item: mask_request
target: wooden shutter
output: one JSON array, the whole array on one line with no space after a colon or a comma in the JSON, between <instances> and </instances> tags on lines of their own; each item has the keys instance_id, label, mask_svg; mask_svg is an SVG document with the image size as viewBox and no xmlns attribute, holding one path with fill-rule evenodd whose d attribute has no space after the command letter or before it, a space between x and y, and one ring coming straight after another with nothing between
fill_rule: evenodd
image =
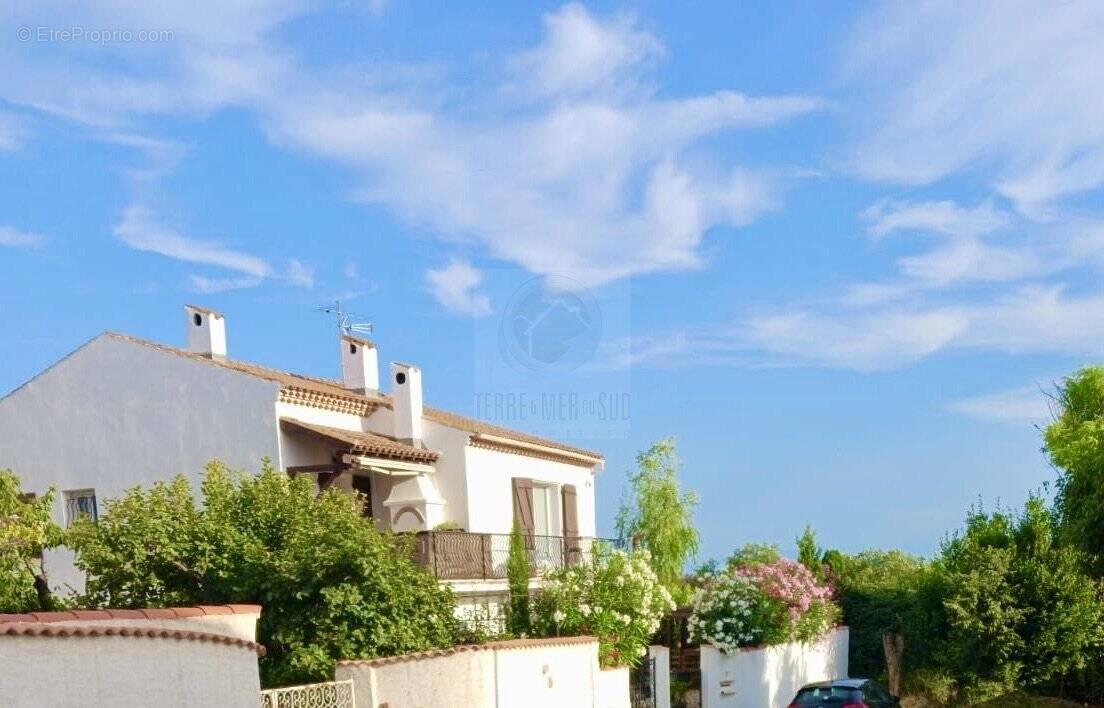
<instances>
[{"instance_id":1,"label":"wooden shutter","mask_svg":"<svg viewBox=\"0 0 1104 708\"><path fill-rule=\"evenodd\" d=\"M577 495L576 487L573 485L564 485L561 491L563 515L563 532L565 537L570 538L578 537L579 533L578 522Z\"/></svg>"},{"instance_id":2,"label":"wooden shutter","mask_svg":"<svg viewBox=\"0 0 1104 708\"><path fill-rule=\"evenodd\" d=\"M564 541L565 561L569 567L581 563L582 556L579 538L577 501L576 487L571 485L564 485L561 489L562 512Z\"/></svg>"},{"instance_id":3,"label":"wooden shutter","mask_svg":"<svg viewBox=\"0 0 1104 708\"><path fill-rule=\"evenodd\" d=\"M532 480L521 478L512 478L513 494L514 520L522 533L527 536L533 536L535 529L533 510L533 496L532 492L533 486Z\"/></svg>"}]
</instances>

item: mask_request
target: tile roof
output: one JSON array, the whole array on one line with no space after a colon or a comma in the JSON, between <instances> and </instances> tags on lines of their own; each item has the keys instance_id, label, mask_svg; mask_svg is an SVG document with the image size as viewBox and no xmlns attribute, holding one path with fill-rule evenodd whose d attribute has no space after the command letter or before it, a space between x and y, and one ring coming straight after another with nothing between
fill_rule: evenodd
<instances>
[{"instance_id":1,"label":"tile roof","mask_svg":"<svg viewBox=\"0 0 1104 708\"><path fill-rule=\"evenodd\" d=\"M406 461L430 463L434 462L440 457L437 452L400 442L389 437L367 432L358 432L306 423L293 418L281 418L281 425L293 429L341 443L350 447L350 451L354 453Z\"/></svg>"},{"instance_id":2,"label":"tile roof","mask_svg":"<svg viewBox=\"0 0 1104 708\"><path fill-rule=\"evenodd\" d=\"M119 333L107 332L107 336L239 372L279 384L282 390L290 392L293 401L310 405L317 404L321 398L332 399L365 416L380 407L392 408L391 397L385 394L361 394L345 388L336 381L285 372L249 363L223 358L215 358ZM552 440L495 425L440 409L425 406L423 412L425 419L446 426L472 433L498 436L522 443L549 448L593 460L596 465L604 459L601 453L571 446Z\"/></svg>"}]
</instances>

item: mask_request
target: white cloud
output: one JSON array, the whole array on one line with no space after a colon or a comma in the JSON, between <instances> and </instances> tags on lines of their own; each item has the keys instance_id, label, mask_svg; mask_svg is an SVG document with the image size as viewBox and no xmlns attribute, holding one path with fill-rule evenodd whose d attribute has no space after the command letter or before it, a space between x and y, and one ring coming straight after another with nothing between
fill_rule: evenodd
<instances>
[{"instance_id":1,"label":"white cloud","mask_svg":"<svg viewBox=\"0 0 1104 708\"><path fill-rule=\"evenodd\" d=\"M964 398L953 402L949 406L950 410L979 420L1002 423L1021 424L1044 424L1052 418L1052 400L1040 386L1034 385Z\"/></svg>"},{"instance_id":2,"label":"white cloud","mask_svg":"<svg viewBox=\"0 0 1104 708\"><path fill-rule=\"evenodd\" d=\"M305 68L274 36L281 25L313 8L296 0L264 0L217 12L211 0L157 7L115 5L79 11L63 2L9 14L0 24L71 25L174 29L173 42L101 46L92 59L77 46L0 46L0 59L8 69L0 78L0 99L126 135L150 115L200 117L230 105L255 113L273 142L354 167L360 199L384 207L450 241L475 244L490 256L544 275L566 275L588 286L642 273L700 267L703 234L715 227L742 227L776 204L781 171L748 169L732 157L708 149L707 141L723 133L777 124L819 109L818 101L802 96L751 97L728 90L682 97L660 97L653 71L666 53L661 41L630 14L597 15L574 3L545 15L542 41L482 64L480 74L441 88L401 72L365 72L361 67ZM462 110L440 99L456 89L467 95Z\"/></svg>"},{"instance_id":3,"label":"white cloud","mask_svg":"<svg viewBox=\"0 0 1104 708\"><path fill-rule=\"evenodd\" d=\"M442 268L427 270L425 276L428 289L445 308L454 313L478 317L490 314L492 310L489 298L476 292L483 279L483 274L465 261L454 260Z\"/></svg>"},{"instance_id":4,"label":"white cloud","mask_svg":"<svg viewBox=\"0 0 1104 708\"><path fill-rule=\"evenodd\" d=\"M194 291L205 294L215 294L230 291L255 287L262 283L264 279L248 276L225 278L213 278L193 274L189 276L189 281Z\"/></svg>"},{"instance_id":5,"label":"white cloud","mask_svg":"<svg viewBox=\"0 0 1104 708\"><path fill-rule=\"evenodd\" d=\"M1013 201L1023 213L1044 214L1055 199L1104 186L1104 103L1097 98L1104 79L1104 6L1094 0L1075 0L1054 4L1027 1L966 3L940 0L933 2L885 2L872 11L856 26L851 47L849 73L860 93L871 98L860 106L862 130L854 148L854 167L866 177L906 184L925 184L962 170L984 167L995 190Z\"/></svg>"},{"instance_id":6,"label":"white cloud","mask_svg":"<svg viewBox=\"0 0 1104 708\"><path fill-rule=\"evenodd\" d=\"M212 293L254 287L269 279L281 279L293 285L310 288L315 283L313 270L298 260L292 259L283 273L278 273L266 259L231 248L215 241L194 238L183 234L175 227L165 224L149 209L141 204L128 207L119 222L113 227L113 233L123 244L135 250L152 253L185 263L213 266L238 273L231 277L214 277L193 274L189 276L191 286L199 292Z\"/></svg>"},{"instance_id":7,"label":"white cloud","mask_svg":"<svg viewBox=\"0 0 1104 708\"><path fill-rule=\"evenodd\" d=\"M37 248L42 246L45 242L45 238L38 234L19 230L9 226L0 225L0 246L19 248Z\"/></svg>"},{"instance_id":8,"label":"white cloud","mask_svg":"<svg viewBox=\"0 0 1104 708\"><path fill-rule=\"evenodd\" d=\"M286 274L286 279L293 284L302 287L311 288L314 284L314 270L305 265L298 260L293 259L289 262Z\"/></svg>"},{"instance_id":9,"label":"white cloud","mask_svg":"<svg viewBox=\"0 0 1104 708\"><path fill-rule=\"evenodd\" d=\"M23 132L13 116L5 113L0 113L0 151L14 151L20 148L23 141Z\"/></svg>"},{"instance_id":10,"label":"white cloud","mask_svg":"<svg viewBox=\"0 0 1104 708\"><path fill-rule=\"evenodd\" d=\"M550 96L578 95L597 90L606 94L632 88L645 64L658 58L665 52L663 46L655 37L640 29L636 18L630 14L620 14L599 22L582 4L570 3L544 16L545 36L540 45L513 58L509 64L534 94Z\"/></svg>"},{"instance_id":11,"label":"white cloud","mask_svg":"<svg viewBox=\"0 0 1104 708\"><path fill-rule=\"evenodd\" d=\"M963 207L951 200L913 202L898 200L882 200L872 205L862 212L862 217L869 223L868 232L876 239L897 232L930 232L959 237L978 236L996 231L1009 224L1009 216L996 209L991 200L974 207Z\"/></svg>"},{"instance_id":12,"label":"white cloud","mask_svg":"<svg viewBox=\"0 0 1104 708\"><path fill-rule=\"evenodd\" d=\"M124 212L122 219L113 227L113 233L122 243L136 250L153 253L184 262L216 266L245 274L259 280L270 277L273 272L271 266L263 259L246 253L228 248L216 242L196 239L182 235L179 231L158 221L148 207L133 205Z\"/></svg>"}]
</instances>

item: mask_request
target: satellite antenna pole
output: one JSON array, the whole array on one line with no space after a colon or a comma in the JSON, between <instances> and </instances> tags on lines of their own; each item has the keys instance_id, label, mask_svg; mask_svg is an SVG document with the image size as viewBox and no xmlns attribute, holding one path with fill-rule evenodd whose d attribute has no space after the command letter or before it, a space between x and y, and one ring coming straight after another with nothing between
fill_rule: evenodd
<instances>
[{"instance_id":1,"label":"satellite antenna pole","mask_svg":"<svg viewBox=\"0 0 1104 708\"><path fill-rule=\"evenodd\" d=\"M353 313L343 310L340 300L336 300L332 306L327 306L319 307L317 311L334 316L336 323L339 335L367 334L371 334L373 330L372 324L367 321L356 321L361 318Z\"/></svg>"}]
</instances>

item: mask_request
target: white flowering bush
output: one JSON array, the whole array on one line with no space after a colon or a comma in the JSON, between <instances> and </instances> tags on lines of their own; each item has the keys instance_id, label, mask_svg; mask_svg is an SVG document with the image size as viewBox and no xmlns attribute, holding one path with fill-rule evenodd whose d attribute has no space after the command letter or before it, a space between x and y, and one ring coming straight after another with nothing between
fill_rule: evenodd
<instances>
[{"instance_id":1,"label":"white flowering bush","mask_svg":"<svg viewBox=\"0 0 1104 708\"><path fill-rule=\"evenodd\" d=\"M740 647L773 643L782 639L781 617L777 603L763 593L753 581L743 577L727 574L721 574L713 578L696 595L693 604L693 612L688 621L688 630L692 641L711 643L723 652L729 653Z\"/></svg>"},{"instance_id":2,"label":"white flowering bush","mask_svg":"<svg viewBox=\"0 0 1104 708\"><path fill-rule=\"evenodd\" d=\"M645 654L648 642L658 629L661 618L675 607L669 592L660 583L651 565L647 551L626 552L616 550L596 552L591 562L551 572L545 578L544 588L536 595L533 611L533 632L546 636L572 636L591 635L598 637L600 664L606 668L636 665Z\"/></svg>"}]
</instances>

